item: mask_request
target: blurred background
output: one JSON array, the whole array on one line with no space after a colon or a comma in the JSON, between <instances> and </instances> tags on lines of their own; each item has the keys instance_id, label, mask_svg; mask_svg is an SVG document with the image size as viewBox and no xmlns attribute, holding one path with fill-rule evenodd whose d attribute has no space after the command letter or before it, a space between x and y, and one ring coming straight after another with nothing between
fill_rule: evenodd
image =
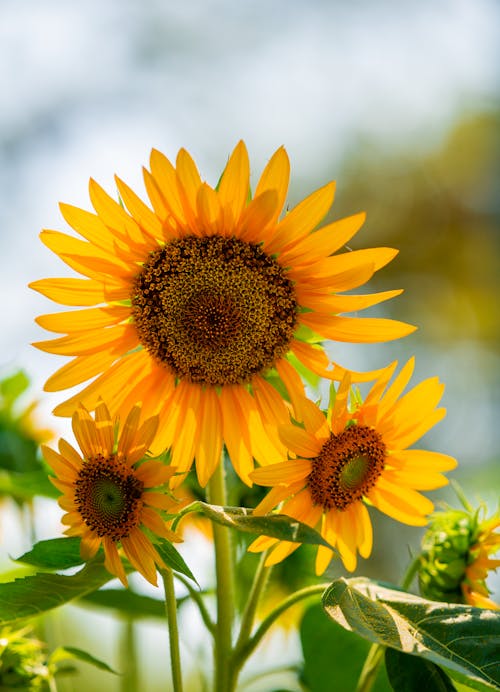
<instances>
[{"instance_id":1,"label":"blurred background","mask_svg":"<svg viewBox=\"0 0 500 692\"><path fill-rule=\"evenodd\" d=\"M436 374L446 383L447 418L422 443L457 457L461 465L455 475L471 500L484 498L494 510L498 495L499 393L497 292L500 201L499 4L494 0L425 0L405 2L259 0L238 3L227 0L114 0L71 3L55 0L0 0L0 237L2 316L0 339L0 377L23 367L33 382L25 400L39 399L37 425L68 435L69 423L49 414L62 397L43 393L43 383L60 364L60 358L33 350L29 343L46 337L33 321L34 315L55 310L51 302L25 288L32 279L71 274L37 239L41 228L66 229L57 207L59 200L89 209L87 186L92 175L113 195L115 171L142 195L142 170L153 146L173 159L181 146L191 151L205 180L214 185L234 145L243 137L249 149L254 183L271 154L283 143L292 163L289 207L330 179L338 180L332 219L366 210L367 222L350 245L355 248L389 245L400 249L400 255L371 282L369 289L405 288L404 295L371 312L418 324L419 331L402 341L376 346L331 345L333 359L355 369L380 367L397 357L401 363L417 354L416 380ZM110 618L71 607L54 615L53 629L119 667L116 625ZM377 522L374 558L360 567L360 573L396 581L407 563L407 550L394 554L394 542L417 546L421 534L384 519ZM141 625L142 678L145 691L165 689L158 681L166 672L163 626ZM6 500L1 511L0 568L11 569L8 554L19 555L31 542ZM60 511L48 500L34 503L35 531L37 538L58 536ZM60 689L98 689L102 678L110 691L120 689L118 681L82 666L82 677ZM183 552L194 573L211 552L198 533ZM200 645L190 631L184 642L185 654L196 668ZM278 634L288 658L300 657L294 635ZM451 490L434 492L434 499L454 500ZM331 575L342 573L334 564Z\"/></svg>"}]
</instances>

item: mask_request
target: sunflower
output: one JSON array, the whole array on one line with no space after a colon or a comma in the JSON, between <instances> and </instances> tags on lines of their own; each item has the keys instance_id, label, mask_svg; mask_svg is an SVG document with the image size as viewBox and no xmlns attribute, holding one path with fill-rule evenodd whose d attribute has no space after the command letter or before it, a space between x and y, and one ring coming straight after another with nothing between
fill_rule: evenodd
<instances>
[{"instance_id":1,"label":"sunflower","mask_svg":"<svg viewBox=\"0 0 500 692\"><path fill-rule=\"evenodd\" d=\"M106 569L127 587L127 578L119 553L119 545L129 561L153 586L157 584L156 567L166 568L164 563L144 529L171 541L181 540L168 528L158 512L166 505L169 496L153 489L166 483L176 470L158 461L144 458L158 428L158 418L149 418L140 425L140 406L132 408L119 434L115 435L117 427L104 403L99 402L96 408L95 421L85 408L79 407L72 417L73 431L81 450L82 456L64 439L59 440L59 453L46 446L41 447L45 458L58 477L50 477L51 481L63 494L58 501L65 514L62 519L63 524L69 525L64 534L81 537L81 555L84 560L93 558L102 544L104 551Z\"/></svg>"},{"instance_id":2,"label":"sunflower","mask_svg":"<svg viewBox=\"0 0 500 692\"><path fill-rule=\"evenodd\" d=\"M265 514L280 504L280 512L318 529L329 544L337 548L347 570L355 571L358 553L366 559L372 552L372 526L366 504L372 505L389 516L407 525L422 526L427 523L426 517L433 509L433 503L417 491L434 489L446 485L447 479L441 474L456 467L456 460L441 453L406 449L445 416L445 408L436 409L445 387L435 378L427 379L400 397L412 374L415 362L412 358L403 368L392 384L387 386L396 366L390 365L373 385L362 404L357 396L352 407L348 405L350 382L348 373L343 379L326 415L308 399L303 404L303 427L289 425L280 427L280 438L296 458L255 470L250 476L256 483L273 488L254 510L259 514ZM272 548L266 564L278 563L300 545L260 536L248 547L253 553ZM323 574L333 553L327 546L319 546L316 560L316 573Z\"/></svg>"},{"instance_id":3,"label":"sunflower","mask_svg":"<svg viewBox=\"0 0 500 692\"><path fill-rule=\"evenodd\" d=\"M447 602L467 603L473 606L498 610L500 606L492 600L486 582L489 573L496 570L500 565L500 560L491 557L500 550L500 535L497 530L500 526L500 514L496 513L488 519L484 518L486 513L484 504L475 511L465 500L465 510L449 509L437 512L432 516L430 526L423 538L418 576L421 594L427 598Z\"/></svg>"},{"instance_id":4,"label":"sunflower","mask_svg":"<svg viewBox=\"0 0 500 692\"><path fill-rule=\"evenodd\" d=\"M330 183L311 194L281 219L289 181L289 160L284 148L278 149L265 167L251 200L248 153L242 141L235 148L215 189L203 182L191 156L181 148L174 167L160 151L152 150L149 170L143 170L150 208L122 180L115 179L123 205L113 199L95 182L90 180L90 198L96 214L63 203L60 208L66 221L84 240L52 230L43 230L41 240L84 278L41 279L29 285L57 303L85 309L40 316L37 321L44 329L67 335L35 344L39 349L74 358L52 375L45 384L45 391L59 391L95 379L54 411L56 415L71 416L79 401L92 411L102 393L114 415L141 401L145 415L160 415L160 429L151 451L156 454L171 446L179 484L195 457L199 481L204 487L218 464L224 443L238 474L248 485L254 459L263 464L283 459L284 449L274 429L289 419L285 397L294 403L305 391L295 366L298 362L318 375L340 380L345 370L330 363L319 341L327 339L345 342L381 342L405 336L415 327L390 319L345 317L338 314L358 311L400 294L400 289L367 295L339 295L344 291L359 287L398 253L390 248L367 249L332 255L349 241L364 223L363 212L329 224L313 233L333 203L334 183Z\"/></svg>"}]
</instances>

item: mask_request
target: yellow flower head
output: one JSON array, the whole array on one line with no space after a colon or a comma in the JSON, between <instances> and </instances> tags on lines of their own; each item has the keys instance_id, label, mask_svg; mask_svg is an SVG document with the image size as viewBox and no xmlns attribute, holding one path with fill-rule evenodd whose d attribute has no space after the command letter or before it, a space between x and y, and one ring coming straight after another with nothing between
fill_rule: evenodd
<instances>
[{"instance_id":1,"label":"yellow flower head","mask_svg":"<svg viewBox=\"0 0 500 692\"><path fill-rule=\"evenodd\" d=\"M335 364L332 370L323 348L311 342L327 339L350 342L380 342L402 337L415 330L412 326L388 319L344 317L338 313L358 311L400 294L399 290L367 295L340 295L363 284L397 254L389 247L334 254L357 233L366 217L361 213L329 224L313 233L333 203L334 183L324 185L280 219L287 193L290 163L284 148L278 149L264 169L251 199L249 181L249 158L243 141L235 148L215 189L203 181L189 153L181 148L175 165L154 149L144 179L151 206L147 206L122 180L116 179L123 206L114 200L94 181L90 181L90 196L95 214L62 203L61 212L68 223L84 240L52 230L42 231L42 241L85 278L41 279L30 286L59 303L85 309L42 316L36 320L44 329L68 335L35 344L39 349L74 358L50 377L45 386L46 391L60 391L94 378L93 382L55 409L56 415L70 416L79 401L93 411L101 394L105 396L112 413L124 412L140 400L146 415L159 415L160 429L151 451L156 454L171 446L179 483L195 457L199 481L204 487L219 462L222 444L226 445L237 473L248 485L254 458L264 464L282 459L285 450L276 433L276 426L289 420L286 401L265 376L279 377L292 403L304 393L301 380L291 363L299 362L317 374L339 380L345 371Z\"/></svg>"},{"instance_id":2,"label":"yellow flower head","mask_svg":"<svg viewBox=\"0 0 500 692\"><path fill-rule=\"evenodd\" d=\"M426 516L433 510L433 503L417 491L434 489L446 485L447 479L441 474L456 467L456 460L441 453L406 449L445 416L445 408L436 409L445 387L435 378L429 378L401 396L413 372L414 363L412 358L388 387L395 366L389 366L373 385L364 402L355 401L353 408L348 405L350 378L346 374L326 415L309 400L303 400L302 411L303 427L288 425L280 428L281 439L296 458L256 470L251 475L253 481L273 488L255 510L265 514L281 503L280 512L319 529L327 542L338 550L347 570L354 571L357 563L357 552L366 559L372 552L372 527L366 504L372 505L391 517L405 524L420 526L427 524ZM262 536L251 544L250 549L253 553L273 547L266 564L278 563L300 545ZM316 560L316 573L323 574L330 561L333 552L327 547L319 546Z\"/></svg>"},{"instance_id":3,"label":"yellow flower head","mask_svg":"<svg viewBox=\"0 0 500 692\"><path fill-rule=\"evenodd\" d=\"M447 602L462 602L473 606L498 610L500 606L489 598L489 591L486 582L489 573L496 570L500 565L500 560L491 557L500 551L500 514L496 513L488 519L484 518L485 506L475 510L466 502L465 510L449 509L437 512L432 516L430 526L423 538L419 570L419 583L421 593L427 598Z\"/></svg>"},{"instance_id":4,"label":"yellow flower head","mask_svg":"<svg viewBox=\"0 0 500 692\"><path fill-rule=\"evenodd\" d=\"M50 481L64 494L58 500L65 513L61 521L68 526L67 536L81 536L81 555L86 560L91 559L103 545L106 569L127 585L127 579L119 552L120 546L131 564L153 585L157 585L156 566L166 568L164 563L144 529L171 541L180 540L166 525L159 512L167 506L168 498L164 492L153 490L169 481L175 469L158 461L144 458L157 430L158 418L148 418L140 426L140 406L132 408L119 434L115 434L119 424L111 416L105 404L101 402L96 406L95 419L81 405L72 416L73 432L81 450L81 454L63 438L59 442L59 453L46 446L42 447L44 457L57 476Z\"/></svg>"}]
</instances>

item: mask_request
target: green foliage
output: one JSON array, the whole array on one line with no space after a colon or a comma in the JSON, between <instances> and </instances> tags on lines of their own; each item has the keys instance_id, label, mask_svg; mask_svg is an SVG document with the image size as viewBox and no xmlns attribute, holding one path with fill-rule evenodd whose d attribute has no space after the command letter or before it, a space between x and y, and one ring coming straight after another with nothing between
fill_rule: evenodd
<instances>
[{"instance_id":1,"label":"green foliage","mask_svg":"<svg viewBox=\"0 0 500 692\"><path fill-rule=\"evenodd\" d=\"M44 692L49 689L48 683L50 672L42 643L30 635L27 629L13 631L4 627L0 632L0 690L29 690L33 692Z\"/></svg>"},{"instance_id":2,"label":"green foliage","mask_svg":"<svg viewBox=\"0 0 500 692\"><path fill-rule=\"evenodd\" d=\"M74 659L86 662L101 670L115 674L119 674L107 664L88 653L80 649L73 647L63 646L65 647L59 647L50 655L50 664L57 664L65 660Z\"/></svg>"},{"instance_id":3,"label":"green foliage","mask_svg":"<svg viewBox=\"0 0 500 692\"><path fill-rule=\"evenodd\" d=\"M165 563L175 571L185 575L196 583L196 579L180 554L173 545L173 544L166 540L155 544L155 547Z\"/></svg>"},{"instance_id":4,"label":"green foliage","mask_svg":"<svg viewBox=\"0 0 500 692\"><path fill-rule=\"evenodd\" d=\"M301 643L304 661L302 679L310 692L324 692L328 689L335 689L341 691L354 690L370 646L366 641L355 634L350 632L328 618L319 603L307 609L300 626ZM383 666L381 666L372 692L388 692L391 688L387 680Z\"/></svg>"},{"instance_id":5,"label":"green foliage","mask_svg":"<svg viewBox=\"0 0 500 692\"><path fill-rule=\"evenodd\" d=\"M74 537L58 538L40 541L35 544L31 550L17 558L16 561L21 562L44 569L53 570L60 570L65 569L79 565L84 562L80 554L80 538Z\"/></svg>"},{"instance_id":6,"label":"green foliage","mask_svg":"<svg viewBox=\"0 0 500 692\"><path fill-rule=\"evenodd\" d=\"M240 531L257 535L265 535L285 541L317 545L323 545L334 550L323 538L319 533L309 526L283 514L259 516L254 516L251 509L240 507L224 507L197 501L187 507L179 513L177 521L186 514L194 511L202 513L214 522L236 529Z\"/></svg>"},{"instance_id":7,"label":"green foliage","mask_svg":"<svg viewBox=\"0 0 500 692\"><path fill-rule=\"evenodd\" d=\"M416 656L412 656L389 647L385 653L385 660L387 675L394 691L403 690L410 692L420 692L424 690L428 692L454 692L456 688L446 673L438 666L432 662Z\"/></svg>"},{"instance_id":8,"label":"green foliage","mask_svg":"<svg viewBox=\"0 0 500 692\"><path fill-rule=\"evenodd\" d=\"M324 593L323 606L330 617L345 628L372 642L404 652L469 676L473 676L493 686L500 685L500 669L498 665L498 652L500 648L500 613L468 606L430 601L364 578L337 579Z\"/></svg>"},{"instance_id":9,"label":"green foliage","mask_svg":"<svg viewBox=\"0 0 500 692\"><path fill-rule=\"evenodd\" d=\"M88 605L94 607L111 609L119 613L121 616L133 618L165 618L165 605L163 601L139 594L135 593L129 589L103 589L88 594L83 597L78 605Z\"/></svg>"},{"instance_id":10,"label":"green foliage","mask_svg":"<svg viewBox=\"0 0 500 692\"><path fill-rule=\"evenodd\" d=\"M36 616L79 598L99 588L113 578L107 571L100 560L96 560L89 563L81 570L75 574L70 576L46 573L40 573L10 582L0 584L0 625L11 624L32 617Z\"/></svg>"},{"instance_id":11,"label":"green foliage","mask_svg":"<svg viewBox=\"0 0 500 692\"><path fill-rule=\"evenodd\" d=\"M50 483L46 470L22 471L12 471L0 470L0 495L8 495L20 502L24 502L32 499L36 496L40 496L49 497L54 499L60 496L60 492ZM36 446L33 446L29 454L36 455ZM0 446L4 439L0 430ZM16 456L17 459L26 458L30 459L29 455L26 457Z\"/></svg>"}]
</instances>

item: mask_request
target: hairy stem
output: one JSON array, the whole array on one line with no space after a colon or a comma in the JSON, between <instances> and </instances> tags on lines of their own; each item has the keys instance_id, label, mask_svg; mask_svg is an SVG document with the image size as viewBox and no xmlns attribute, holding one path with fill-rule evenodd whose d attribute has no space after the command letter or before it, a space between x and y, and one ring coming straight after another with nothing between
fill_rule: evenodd
<instances>
[{"instance_id":1,"label":"hairy stem","mask_svg":"<svg viewBox=\"0 0 500 692\"><path fill-rule=\"evenodd\" d=\"M234 618L234 605L235 601L234 584L234 561L231 543L230 528L213 522L216 571L217 619L215 634L215 652L214 689L218 692L232 692L234 687L231 662L232 652L232 633ZM221 460L208 485L208 498L210 503L225 507L227 500L225 474L223 460Z\"/></svg>"},{"instance_id":2,"label":"hairy stem","mask_svg":"<svg viewBox=\"0 0 500 692\"><path fill-rule=\"evenodd\" d=\"M165 607L168 623L171 667L173 687L174 692L182 692L182 680L179 641L179 636L177 620L176 600L174 586L173 571L169 568L160 571L163 579L165 598Z\"/></svg>"}]
</instances>

